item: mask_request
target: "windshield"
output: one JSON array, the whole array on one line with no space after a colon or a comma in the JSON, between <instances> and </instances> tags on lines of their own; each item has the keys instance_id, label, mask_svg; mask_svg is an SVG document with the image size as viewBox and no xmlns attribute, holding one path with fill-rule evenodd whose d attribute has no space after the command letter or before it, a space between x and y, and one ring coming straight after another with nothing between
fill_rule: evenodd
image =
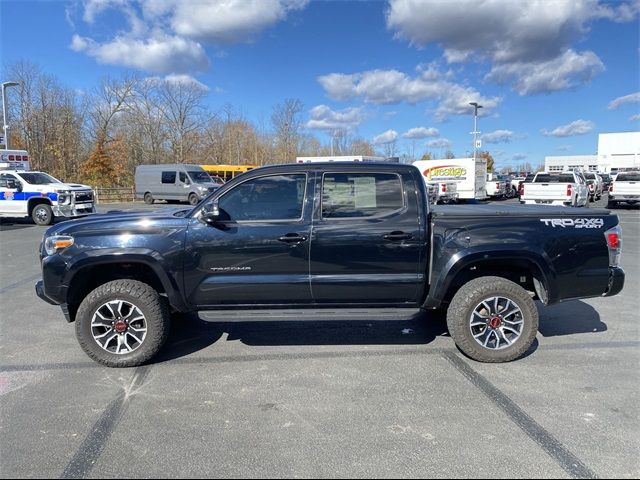
<instances>
[{"instance_id":1,"label":"windshield","mask_svg":"<svg viewBox=\"0 0 640 480\"><path fill-rule=\"evenodd\" d=\"M211 183L211 178L207 172L203 171L189 171L188 173L191 179L196 183Z\"/></svg>"},{"instance_id":2,"label":"windshield","mask_svg":"<svg viewBox=\"0 0 640 480\"><path fill-rule=\"evenodd\" d=\"M28 183L34 185L45 185L57 183L63 183L48 174L37 172L31 172L29 173L18 173L19 176Z\"/></svg>"}]
</instances>

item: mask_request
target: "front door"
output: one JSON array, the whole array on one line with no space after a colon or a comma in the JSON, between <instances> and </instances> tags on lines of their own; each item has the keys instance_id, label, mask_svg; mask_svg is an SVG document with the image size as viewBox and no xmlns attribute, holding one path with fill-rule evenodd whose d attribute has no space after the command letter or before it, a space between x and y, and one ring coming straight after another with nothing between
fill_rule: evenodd
<instances>
[{"instance_id":1,"label":"front door","mask_svg":"<svg viewBox=\"0 0 640 480\"><path fill-rule=\"evenodd\" d=\"M319 303L403 304L416 302L424 280L424 254L422 246L426 243L422 233L425 227L420 225L415 179L410 175L403 176L387 171L363 173L359 168L359 172L326 172L318 182L322 193L321 204L317 209L312 231L311 256L311 281L314 300Z\"/></svg>"},{"instance_id":2,"label":"front door","mask_svg":"<svg viewBox=\"0 0 640 480\"><path fill-rule=\"evenodd\" d=\"M309 245L312 202L307 202L306 197L312 198L314 186L313 179L304 173L296 174L272 174L248 179L222 194L219 198L221 221L213 225L206 224L196 215L192 219L187 233L184 268L184 281L188 302L192 305L201 307L231 304L239 305L282 304L306 304L311 302L309 274ZM205 203L202 210L209 208Z\"/></svg>"}]
</instances>

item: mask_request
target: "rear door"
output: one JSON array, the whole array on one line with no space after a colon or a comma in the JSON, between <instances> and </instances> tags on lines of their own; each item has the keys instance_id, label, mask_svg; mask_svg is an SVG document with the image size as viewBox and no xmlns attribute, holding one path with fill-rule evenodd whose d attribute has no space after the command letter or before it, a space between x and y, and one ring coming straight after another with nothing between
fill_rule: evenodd
<instances>
[{"instance_id":1,"label":"rear door","mask_svg":"<svg viewBox=\"0 0 640 480\"><path fill-rule=\"evenodd\" d=\"M421 256L421 246L425 242L421 228L415 180L409 173L400 175L391 170L365 171L359 169L353 172L335 170L318 175L317 186L320 194L316 200L311 240L311 258L310 265L312 296L317 303L403 304L417 301L418 289L424 282L424 271L419 271Z\"/></svg>"}]
</instances>

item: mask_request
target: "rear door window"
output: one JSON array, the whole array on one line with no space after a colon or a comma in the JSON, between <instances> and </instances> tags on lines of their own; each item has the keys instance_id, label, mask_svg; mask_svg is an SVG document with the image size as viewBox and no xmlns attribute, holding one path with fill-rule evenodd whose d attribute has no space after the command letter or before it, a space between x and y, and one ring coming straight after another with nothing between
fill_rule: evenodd
<instances>
[{"instance_id":1,"label":"rear door window","mask_svg":"<svg viewBox=\"0 0 640 480\"><path fill-rule=\"evenodd\" d=\"M404 199L401 179L397 174L385 173L326 173L323 178L322 193L322 219L360 218L386 215L398 211L404 207Z\"/></svg>"}]
</instances>

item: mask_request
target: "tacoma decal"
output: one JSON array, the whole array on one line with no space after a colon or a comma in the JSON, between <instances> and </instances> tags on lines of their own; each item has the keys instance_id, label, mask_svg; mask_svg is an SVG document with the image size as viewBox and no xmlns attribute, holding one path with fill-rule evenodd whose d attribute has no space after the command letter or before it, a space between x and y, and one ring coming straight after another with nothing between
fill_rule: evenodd
<instances>
[{"instance_id":1,"label":"tacoma decal","mask_svg":"<svg viewBox=\"0 0 640 480\"><path fill-rule=\"evenodd\" d=\"M595 228L602 228L604 225L604 220L600 218L587 218L567 219L556 218L552 219L539 219L547 226L558 227L567 228L565 227L578 228L586 228L590 229Z\"/></svg>"}]
</instances>

